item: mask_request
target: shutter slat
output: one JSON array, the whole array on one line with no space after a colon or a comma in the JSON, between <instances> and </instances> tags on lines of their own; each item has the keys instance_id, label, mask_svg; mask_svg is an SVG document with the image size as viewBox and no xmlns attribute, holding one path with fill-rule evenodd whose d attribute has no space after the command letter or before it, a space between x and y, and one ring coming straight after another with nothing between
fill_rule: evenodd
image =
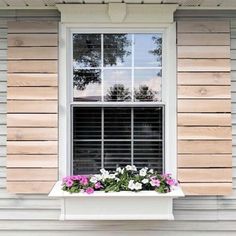
<instances>
[{"instance_id":1,"label":"shutter slat","mask_svg":"<svg viewBox=\"0 0 236 236\"><path fill-rule=\"evenodd\" d=\"M186 195L222 195L229 194L232 189L232 143L231 104L230 73L230 29L228 21L204 21L194 20L192 21L179 21L177 24L177 59L177 67L178 73L177 77L178 91L178 178Z\"/></svg>"},{"instance_id":2,"label":"shutter slat","mask_svg":"<svg viewBox=\"0 0 236 236\"><path fill-rule=\"evenodd\" d=\"M58 62L58 23L55 21L36 22L30 21L12 21L8 23L8 65L7 120L7 188L10 192L26 194L48 193L57 179L58 171L58 103L58 70L57 66Z\"/></svg>"}]
</instances>

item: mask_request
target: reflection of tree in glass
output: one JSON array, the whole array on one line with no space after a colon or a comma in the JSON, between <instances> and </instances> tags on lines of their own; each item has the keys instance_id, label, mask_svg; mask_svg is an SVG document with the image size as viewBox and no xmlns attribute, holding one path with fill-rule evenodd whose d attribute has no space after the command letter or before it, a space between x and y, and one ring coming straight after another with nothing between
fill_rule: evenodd
<instances>
[{"instance_id":1,"label":"reflection of tree in glass","mask_svg":"<svg viewBox=\"0 0 236 236\"><path fill-rule=\"evenodd\" d=\"M131 53L129 50L129 46L131 46L131 40L129 39L127 34L105 34L104 37L104 65L107 66L112 66L117 65L119 60L123 63L124 62L124 58L130 55Z\"/></svg>"},{"instance_id":2,"label":"reflection of tree in glass","mask_svg":"<svg viewBox=\"0 0 236 236\"><path fill-rule=\"evenodd\" d=\"M116 84L112 87L110 87L110 88L107 92L107 94L105 98L106 101L130 101L131 99L131 94L129 90L129 88L124 88L126 87L122 84Z\"/></svg>"},{"instance_id":3,"label":"reflection of tree in glass","mask_svg":"<svg viewBox=\"0 0 236 236\"><path fill-rule=\"evenodd\" d=\"M101 57L101 36L98 34L73 34L73 56L74 62L79 64L80 66L87 67L85 66L91 67L95 67L100 65Z\"/></svg>"},{"instance_id":4,"label":"reflection of tree in glass","mask_svg":"<svg viewBox=\"0 0 236 236\"><path fill-rule=\"evenodd\" d=\"M140 85L139 89L135 89L134 94L135 99L141 101L154 101L158 100L156 98L158 94L158 92L151 89L146 85Z\"/></svg>"},{"instance_id":5,"label":"reflection of tree in glass","mask_svg":"<svg viewBox=\"0 0 236 236\"><path fill-rule=\"evenodd\" d=\"M78 90L83 90L85 89L87 85L96 83L100 84L101 82L101 77L100 70L93 70L85 69L83 70L74 70L73 77L73 87L74 87Z\"/></svg>"},{"instance_id":6,"label":"reflection of tree in glass","mask_svg":"<svg viewBox=\"0 0 236 236\"><path fill-rule=\"evenodd\" d=\"M101 78L99 70L90 70L86 69L82 70L76 69L76 65L83 67L99 67L101 60L101 36L98 34L73 34L73 58L75 63L73 77L73 86L80 90L85 90L87 85L97 83L101 84ZM106 56L104 56L104 65L111 65L109 66L116 65L119 59L122 63L124 61L124 57L129 55L131 53L126 49L131 43L129 39L127 34L108 34L104 36L104 52L106 49ZM113 50L109 49L112 47Z\"/></svg>"},{"instance_id":7,"label":"reflection of tree in glass","mask_svg":"<svg viewBox=\"0 0 236 236\"><path fill-rule=\"evenodd\" d=\"M150 50L149 53L150 53L157 57L157 61L161 61L162 59L162 38L158 36L153 36L152 39L153 40L155 45L156 45L156 48L154 50Z\"/></svg>"}]
</instances>

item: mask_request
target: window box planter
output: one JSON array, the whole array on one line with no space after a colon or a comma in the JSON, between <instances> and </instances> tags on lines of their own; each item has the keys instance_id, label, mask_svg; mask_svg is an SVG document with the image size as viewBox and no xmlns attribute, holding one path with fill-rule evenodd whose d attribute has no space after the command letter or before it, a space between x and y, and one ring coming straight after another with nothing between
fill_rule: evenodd
<instances>
[{"instance_id":1,"label":"window box planter","mask_svg":"<svg viewBox=\"0 0 236 236\"><path fill-rule=\"evenodd\" d=\"M173 199L179 197L183 197L184 195L180 187L176 187L172 192L160 194L154 191L150 191L130 192L132 191L112 192L106 193L102 191L97 191L92 194L82 193L74 193L72 194L61 190L61 183L59 180L53 188L48 197L58 198L61 199L62 205L60 220L65 220L174 220L173 211Z\"/></svg>"}]
</instances>

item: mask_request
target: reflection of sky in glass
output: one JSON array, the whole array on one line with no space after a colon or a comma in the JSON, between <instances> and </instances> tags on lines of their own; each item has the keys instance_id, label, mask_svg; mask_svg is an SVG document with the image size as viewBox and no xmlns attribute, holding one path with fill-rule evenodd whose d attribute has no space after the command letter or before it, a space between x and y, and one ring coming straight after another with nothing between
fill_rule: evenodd
<instances>
[{"instance_id":1,"label":"reflection of sky in glass","mask_svg":"<svg viewBox=\"0 0 236 236\"><path fill-rule=\"evenodd\" d=\"M122 85L127 92L131 93L131 88L132 84L131 79L131 70L121 69L115 69L113 70L104 70L104 76L103 74L104 82L104 96L105 100L110 100L108 97L110 93L109 92L110 90L111 92L115 85ZM127 101L131 99L126 100ZM121 95L123 94L118 94Z\"/></svg>"},{"instance_id":2,"label":"reflection of sky in glass","mask_svg":"<svg viewBox=\"0 0 236 236\"><path fill-rule=\"evenodd\" d=\"M141 67L150 67L161 66L161 59L160 55L158 55L161 48L161 43L160 45L161 38L161 34L134 34L134 66Z\"/></svg>"},{"instance_id":3,"label":"reflection of sky in glass","mask_svg":"<svg viewBox=\"0 0 236 236\"><path fill-rule=\"evenodd\" d=\"M131 63L132 39L131 34L104 34L104 66L121 66L125 67L127 66L131 66L132 61Z\"/></svg>"},{"instance_id":4,"label":"reflection of sky in glass","mask_svg":"<svg viewBox=\"0 0 236 236\"><path fill-rule=\"evenodd\" d=\"M148 69L150 70L142 69L137 69L135 70L134 71L134 87L135 95L137 95L135 99L137 101L143 100L143 101L147 100L148 101L161 101L161 72L160 70Z\"/></svg>"}]
</instances>

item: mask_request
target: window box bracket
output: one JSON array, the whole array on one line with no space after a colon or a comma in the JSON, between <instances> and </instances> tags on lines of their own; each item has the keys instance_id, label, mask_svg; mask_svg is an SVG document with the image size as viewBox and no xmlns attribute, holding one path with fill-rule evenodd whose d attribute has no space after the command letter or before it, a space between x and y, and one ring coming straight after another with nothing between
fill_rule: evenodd
<instances>
[{"instance_id":1,"label":"window box bracket","mask_svg":"<svg viewBox=\"0 0 236 236\"><path fill-rule=\"evenodd\" d=\"M130 192L113 192L107 193L100 191L89 195L85 193L75 193L71 194L61 190L61 183L59 180L53 188L48 197L58 198L61 199L61 214L60 219L63 220L174 220L173 209L173 199L179 197L183 197L184 195L180 187L177 188L169 193L162 194L152 191Z\"/></svg>"}]
</instances>

